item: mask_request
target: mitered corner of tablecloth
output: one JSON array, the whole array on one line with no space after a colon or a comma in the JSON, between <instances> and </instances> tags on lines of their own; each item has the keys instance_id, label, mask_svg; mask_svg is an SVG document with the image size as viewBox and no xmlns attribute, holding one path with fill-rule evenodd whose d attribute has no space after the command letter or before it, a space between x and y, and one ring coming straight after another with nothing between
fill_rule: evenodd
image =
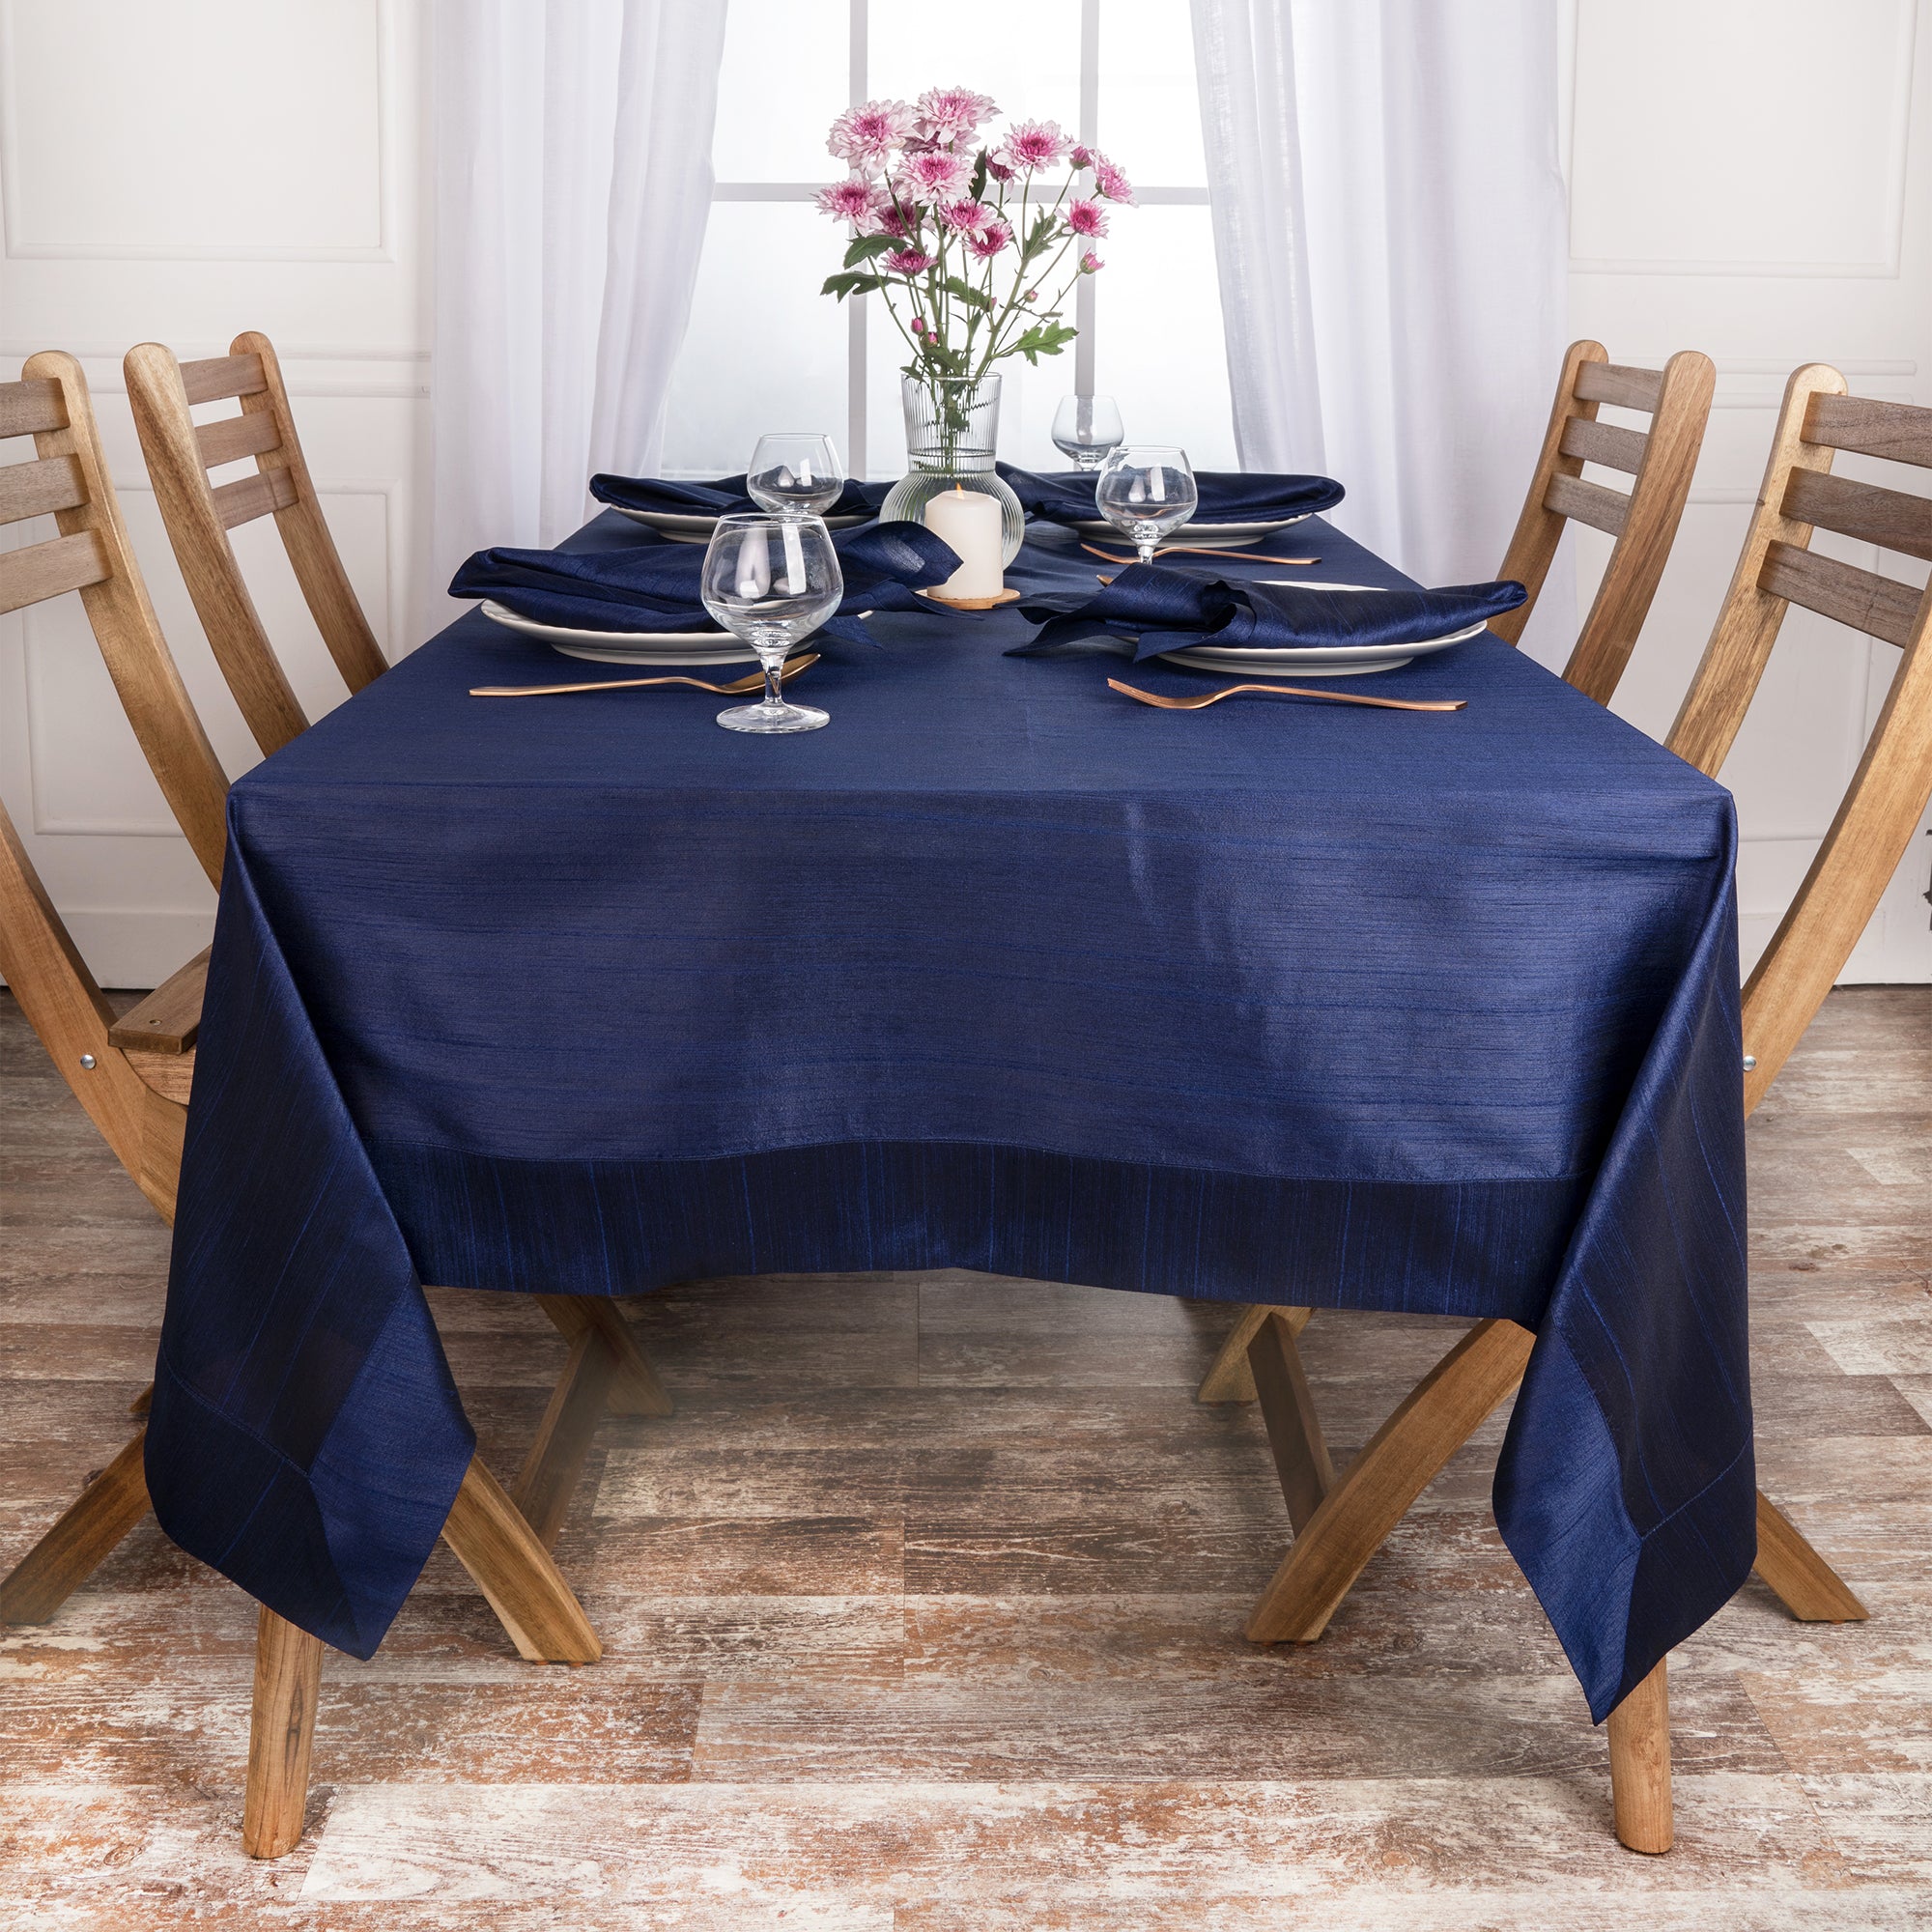
<instances>
[{"instance_id":1,"label":"mitered corner of tablecloth","mask_svg":"<svg viewBox=\"0 0 1932 1932\"><path fill-rule=\"evenodd\" d=\"M1496 1470L1493 1494L1497 1527L1553 1627L1587 1698L1593 1722L1600 1724L1677 1644L1690 1635L1744 1585L1755 1559L1753 1442L1747 1432L1736 1454L1675 1510L1644 1531L1633 1522L1624 1496L1622 1464L1608 1424L1582 1370L1558 1329L1540 1332ZM1753 1523L1745 1538L1719 1548L1705 1532L1711 1521ZM1561 1485L1548 1479L1550 1471L1562 1471Z\"/></svg>"}]
</instances>

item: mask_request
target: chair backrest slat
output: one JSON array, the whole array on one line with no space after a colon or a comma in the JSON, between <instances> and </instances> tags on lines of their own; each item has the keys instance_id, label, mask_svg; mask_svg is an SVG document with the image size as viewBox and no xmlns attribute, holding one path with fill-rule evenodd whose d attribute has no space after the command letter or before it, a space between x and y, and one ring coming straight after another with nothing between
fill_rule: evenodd
<instances>
[{"instance_id":1,"label":"chair backrest slat","mask_svg":"<svg viewBox=\"0 0 1932 1932\"><path fill-rule=\"evenodd\" d=\"M1932 468L1932 428L1927 428L1925 409L1911 406L1836 394L1819 394L1810 403L1802 433L1807 442L1848 452L1865 454Z\"/></svg>"},{"instance_id":2,"label":"chair backrest slat","mask_svg":"<svg viewBox=\"0 0 1932 1932\"><path fill-rule=\"evenodd\" d=\"M111 570L97 535L86 531L51 539L0 556L0 614L68 592L105 582Z\"/></svg>"},{"instance_id":3,"label":"chair backrest slat","mask_svg":"<svg viewBox=\"0 0 1932 1932\"><path fill-rule=\"evenodd\" d=\"M261 516L293 506L297 497L296 487L286 471L259 471L255 474L212 489L211 495L223 529L233 529Z\"/></svg>"},{"instance_id":4,"label":"chair backrest slat","mask_svg":"<svg viewBox=\"0 0 1932 1932\"><path fill-rule=\"evenodd\" d=\"M1655 414L1661 403L1663 372L1613 364L1604 360L1592 360L1579 367L1575 393L1580 400Z\"/></svg>"},{"instance_id":5,"label":"chair backrest slat","mask_svg":"<svg viewBox=\"0 0 1932 1932\"><path fill-rule=\"evenodd\" d=\"M84 378L72 356L44 351L27 360L22 384L0 386L0 420L39 420L48 426L33 432L40 464L19 467L39 471L47 461L79 470L82 499L53 512L60 538L0 558L11 607L77 588L95 639L138 742L180 825L212 882L219 881L224 854L226 780L166 644L135 558L102 453ZM14 594L31 585L30 598Z\"/></svg>"},{"instance_id":6,"label":"chair backrest slat","mask_svg":"<svg viewBox=\"0 0 1932 1932\"><path fill-rule=\"evenodd\" d=\"M1776 539L1770 542L1757 582L1764 591L1895 645L1903 646L1910 641L1920 601L1919 594L1891 580Z\"/></svg>"},{"instance_id":7,"label":"chair backrest slat","mask_svg":"<svg viewBox=\"0 0 1932 1932\"><path fill-rule=\"evenodd\" d=\"M1620 493L1583 479L1560 473L1551 476L1544 497L1545 506L1562 516L1586 523L1607 534L1619 537L1625 526L1630 509L1629 498Z\"/></svg>"},{"instance_id":8,"label":"chair backrest slat","mask_svg":"<svg viewBox=\"0 0 1932 1932\"><path fill-rule=\"evenodd\" d=\"M182 389L189 406L263 393L267 385L260 356L244 354L201 359L178 365Z\"/></svg>"},{"instance_id":9,"label":"chair backrest slat","mask_svg":"<svg viewBox=\"0 0 1932 1932\"><path fill-rule=\"evenodd\" d=\"M261 515L272 513L304 599L335 665L353 693L387 668L341 563L308 471L273 349L266 336L247 331L234 339L229 356L183 364L162 344L139 344L126 358L128 391L145 457L173 548L220 668L256 740L265 753L275 751L307 726L306 721L254 603L226 532ZM197 426L188 412L195 402L240 395L242 413ZM210 484L208 469L248 456L256 458L256 474L217 487Z\"/></svg>"},{"instance_id":10,"label":"chair backrest slat","mask_svg":"<svg viewBox=\"0 0 1932 1932\"><path fill-rule=\"evenodd\" d=\"M41 378L0 384L0 440L65 428L68 422L60 384Z\"/></svg>"},{"instance_id":11,"label":"chair backrest slat","mask_svg":"<svg viewBox=\"0 0 1932 1932\"><path fill-rule=\"evenodd\" d=\"M1902 858L1932 792L1932 594L1809 551L1813 524L1899 548L1896 542L1845 526L1858 521L1910 535L1919 498L1873 486L1845 484L1828 474L1837 447L1917 463L1932 460L1932 411L1849 398L1839 372L1817 363L1797 369L1789 381L1757 504L1723 605L1667 743L1674 752L1713 777L1719 774L1747 712L1790 602L1902 647L1904 654L1854 777L1800 889L1744 989L1745 1104L1754 1108L1838 976Z\"/></svg>"},{"instance_id":12,"label":"chair backrest slat","mask_svg":"<svg viewBox=\"0 0 1932 1932\"><path fill-rule=\"evenodd\" d=\"M1932 560L1932 498L1843 478L1828 472L1801 469L1791 471L1782 501L1783 514L1789 519L1904 554Z\"/></svg>"},{"instance_id":13,"label":"chair backrest slat","mask_svg":"<svg viewBox=\"0 0 1932 1932\"><path fill-rule=\"evenodd\" d=\"M77 506L85 501L86 488L77 461L71 457L54 457L0 467L0 526Z\"/></svg>"},{"instance_id":14,"label":"chair backrest slat","mask_svg":"<svg viewBox=\"0 0 1932 1932\"><path fill-rule=\"evenodd\" d=\"M1572 416L1565 424L1560 446L1563 454L1635 475L1640 470L1648 440L1643 434L1585 417Z\"/></svg>"},{"instance_id":15,"label":"chair backrest slat","mask_svg":"<svg viewBox=\"0 0 1932 1932\"><path fill-rule=\"evenodd\" d=\"M259 412L221 418L196 427L196 440L204 467L211 469L276 447L280 435L272 413Z\"/></svg>"},{"instance_id":16,"label":"chair backrest slat","mask_svg":"<svg viewBox=\"0 0 1932 1932\"><path fill-rule=\"evenodd\" d=\"M1612 696L1639 634L1679 526L1710 409L1716 372L1707 356L1680 351L1662 372L1610 364L1602 344L1581 340L1567 351L1541 453L1499 577L1522 582L1528 593L1525 603L1490 626L1504 641L1519 642L1543 588L1566 521L1575 518L1617 540L1564 672L1567 681L1603 703ZM1598 421L1600 404L1646 412L1653 417L1648 433ZM1628 495L1581 476L1586 462L1625 472L1634 478Z\"/></svg>"}]
</instances>

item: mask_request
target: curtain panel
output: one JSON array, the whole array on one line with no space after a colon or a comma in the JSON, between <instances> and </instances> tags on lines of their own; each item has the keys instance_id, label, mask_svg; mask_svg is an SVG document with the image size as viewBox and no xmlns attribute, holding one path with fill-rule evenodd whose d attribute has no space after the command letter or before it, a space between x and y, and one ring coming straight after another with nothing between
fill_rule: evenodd
<instances>
[{"instance_id":1,"label":"curtain panel","mask_svg":"<svg viewBox=\"0 0 1932 1932\"><path fill-rule=\"evenodd\" d=\"M1558 151L1557 17L1552 0L1458 0L1454 7L1384 0L1191 0L1236 435L1244 468L1324 470L1347 483L1350 497L1331 520L1426 583L1463 582L1492 576L1504 554L1538 448L1567 330L1567 207ZM1560 586L1537 613L1570 614Z\"/></svg>"},{"instance_id":2,"label":"curtain panel","mask_svg":"<svg viewBox=\"0 0 1932 1932\"><path fill-rule=\"evenodd\" d=\"M723 0L435 0L432 9L432 166L435 242L429 555L419 634L439 629L448 613L441 589L462 558L490 544L553 545L584 521L587 477L599 469L638 473L658 466L671 370L685 331L710 208L712 141L726 8Z\"/></svg>"}]
</instances>

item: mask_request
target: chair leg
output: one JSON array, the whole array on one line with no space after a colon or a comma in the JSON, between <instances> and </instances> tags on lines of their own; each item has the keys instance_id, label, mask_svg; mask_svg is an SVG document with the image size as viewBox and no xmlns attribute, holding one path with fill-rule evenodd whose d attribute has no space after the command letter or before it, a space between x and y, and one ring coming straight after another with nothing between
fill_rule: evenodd
<instances>
[{"instance_id":1,"label":"chair leg","mask_svg":"<svg viewBox=\"0 0 1932 1932\"><path fill-rule=\"evenodd\" d=\"M639 1345L631 1325L608 1297L539 1295L534 1298L562 1334L573 1342L587 1329L593 1329L602 1337L611 1352L617 1371L610 1385L609 1407L612 1413L663 1417L674 1413L674 1406L649 1359Z\"/></svg>"},{"instance_id":2,"label":"chair leg","mask_svg":"<svg viewBox=\"0 0 1932 1932\"><path fill-rule=\"evenodd\" d=\"M519 1653L527 1661L581 1663L597 1662L602 1648L583 1611L536 1533L479 1458L470 1463L443 1529L442 1536L492 1606Z\"/></svg>"},{"instance_id":3,"label":"chair leg","mask_svg":"<svg viewBox=\"0 0 1932 1932\"><path fill-rule=\"evenodd\" d=\"M48 1622L68 1597L81 1585L145 1516L150 1508L143 1464L145 1428L130 1440L0 1582L0 1623L32 1625Z\"/></svg>"},{"instance_id":4,"label":"chair leg","mask_svg":"<svg viewBox=\"0 0 1932 1932\"><path fill-rule=\"evenodd\" d=\"M582 1474L596 1429L605 1414L618 1363L597 1330L585 1327L573 1342L568 1366L554 1390L542 1421L511 1492L514 1501L546 1548L554 1547Z\"/></svg>"},{"instance_id":5,"label":"chair leg","mask_svg":"<svg viewBox=\"0 0 1932 1932\"><path fill-rule=\"evenodd\" d=\"M264 1607L260 1609L243 1823L243 1848L251 1858L276 1859L293 1850L302 1834L324 1645L320 1640Z\"/></svg>"},{"instance_id":6,"label":"chair leg","mask_svg":"<svg viewBox=\"0 0 1932 1932\"><path fill-rule=\"evenodd\" d=\"M1242 1311L1198 1388L1196 1398L1200 1404L1245 1403L1258 1399L1248 1361L1247 1349L1269 1314L1281 1316L1289 1324L1290 1337L1297 1336L1312 1316L1313 1309L1267 1305L1250 1305Z\"/></svg>"},{"instance_id":7,"label":"chair leg","mask_svg":"<svg viewBox=\"0 0 1932 1932\"><path fill-rule=\"evenodd\" d=\"M1615 1833L1621 1844L1634 1851L1654 1856L1669 1852L1674 1840L1666 1662L1661 1659L1654 1670L1628 1693L1607 1719Z\"/></svg>"},{"instance_id":8,"label":"chair leg","mask_svg":"<svg viewBox=\"0 0 1932 1932\"><path fill-rule=\"evenodd\" d=\"M1864 1621L1870 1614L1834 1570L1760 1490L1756 1495L1757 1554L1753 1569L1798 1620L1827 1622Z\"/></svg>"},{"instance_id":9,"label":"chair leg","mask_svg":"<svg viewBox=\"0 0 1932 1932\"><path fill-rule=\"evenodd\" d=\"M1254 1641L1315 1641L1368 1561L1443 1464L1520 1379L1535 1339L1529 1331L1507 1320L1493 1319L1478 1322L1405 1400L1343 1475L1300 1531L1249 1622L1246 1634Z\"/></svg>"},{"instance_id":10,"label":"chair leg","mask_svg":"<svg viewBox=\"0 0 1932 1932\"><path fill-rule=\"evenodd\" d=\"M1295 1344L1294 1325L1277 1310L1262 1310L1264 1318L1248 1347L1249 1371L1264 1421L1293 1528L1299 1536L1337 1480Z\"/></svg>"}]
</instances>

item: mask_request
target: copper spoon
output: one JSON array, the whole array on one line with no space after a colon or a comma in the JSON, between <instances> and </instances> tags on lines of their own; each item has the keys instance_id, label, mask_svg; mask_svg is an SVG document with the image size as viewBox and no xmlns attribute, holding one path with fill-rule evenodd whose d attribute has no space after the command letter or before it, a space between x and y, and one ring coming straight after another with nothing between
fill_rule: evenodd
<instances>
[{"instance_id":1,"label":"copper spoon","mask_svg":"<svg viewBox=\"0 0 1932 1932\"><path fill-rule=\"evenodd\" d=\"M763 671L722 684L678 675L533 687L473 687L468 695L480 697L509 697L668 686L683 686L721 696L734 696L752 693L763 687ZM786 662L781 673L781 683L787 682L818 661L818 654L812 653Z\"/></svg>"},{"instance_id":2,"label":"copper spoon","mask_svg":"<svg viewBox=\"0 0 1932 1932\"><path fill-rule=\"evenodd\" d=\"M1155 708L1179 711L1197 711L1235 695L1249 693L1321 699L1373 707L1428 712L1454 712L1465 708L1466 700L1425 701L1389 699L1345 693L1275 684L1245 683L1224 688L1200 696L1174 696L1156 694L1109 678L1109 688Z\"/></svg>"},{"instance_id":3,"label":"copper spoon","mask_svg":"<svg viewBox=\"0 0 1932 1932\"><path fill-rule=\"evenodd\" d=\"M1208 547L1170 545L1161 547L1156 555L1189 554L1295 566L1315 566L1321 561L1318 557L1278 557ZM1117 556L1093 545L1082 543L1082 549L1112 563L1128 564L1139 561L1138 556Z\"/></svg>"}]
</instances>

